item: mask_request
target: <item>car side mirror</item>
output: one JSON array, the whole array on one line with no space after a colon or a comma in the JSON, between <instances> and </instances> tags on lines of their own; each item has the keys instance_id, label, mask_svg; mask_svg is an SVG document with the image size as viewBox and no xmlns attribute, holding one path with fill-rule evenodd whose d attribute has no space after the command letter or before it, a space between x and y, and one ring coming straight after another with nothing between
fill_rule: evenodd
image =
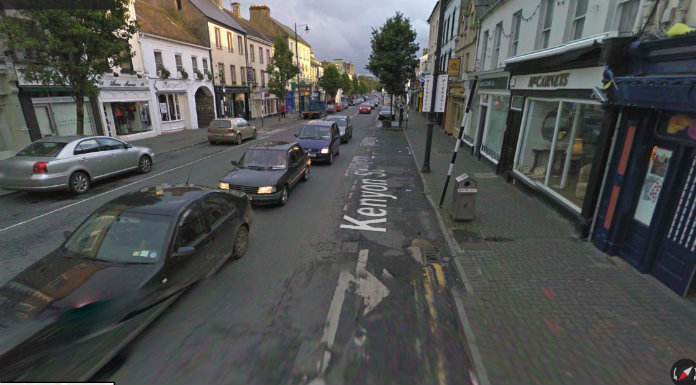
<instances>
[{"instance_id":1,"label":"car side mirror","mask_svg":"<svg viewBox=\"0 0 696 385\"><path fill-rule=\"evenodd\" d=\"M73 233L70 231L64 231L64 233L63 234L65 239L67 240L70 236Z\"/></svg>"},{"instance_id":2,"label":"car side mirror","mask_svg":"<svg viewBox=\"0 0 696 385\"><path fill-rule=\"evenodd\" d=\"M295 133L294 136L297 137L298 137L298 133Z\"/></svg>"},{"instance_id":3,"label":"car side mirror","mask_svg":"<svg viewBox=\"0 0 696 385\"><path fill-rule=\"evenodd\" d=\"M196 252L195 248L191 247L180 247L173 255L172 257L177 259L190 257L194 255Z\"/></svg>"},{"instance_id":4,"label":"car side mirror","mask_svg":"<svg viewBox=\"0 0 696 385\"><path fill-rule=\"evenodd\" d=\"M133 147L133 145L129 143L126 143L126 149L134 148Z\"/></svg>"}]
</instances>

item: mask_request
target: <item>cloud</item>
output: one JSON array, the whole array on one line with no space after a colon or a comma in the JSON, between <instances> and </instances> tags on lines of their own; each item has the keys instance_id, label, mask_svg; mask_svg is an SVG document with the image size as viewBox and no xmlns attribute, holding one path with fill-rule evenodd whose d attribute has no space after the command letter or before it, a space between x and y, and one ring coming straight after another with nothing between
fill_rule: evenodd
<instances>
[{"instance_id":1,"label":"cloud","mask_svg":"<svg viewBox=\"0 0 696 385\"><path fill-rule=\"evenodd\" d=\"M429 28L427 21L436 1L414 0L350 0L340 1L318 0L298 0L294 1L280 0L257 0L253 3L238 0L241 4L242 17L249 19L249 6L264 4L270 7L272 17L293 29L295 22L299 25L308 24L310 29L309 33L304 32L304 27L297 27L297 34L310 43L317 59L322 60L331 60L337 57L355 63L355 72L359 74L370 74L365 68L371 51L371 31L380 27L390 17L398 11L404 14L410 21L417 34L417 39L420 49L416 55L420 56L423 48L427 47ZM224 6L230 8L231 0L223 0Z\"/></svg>"}]
</instances>

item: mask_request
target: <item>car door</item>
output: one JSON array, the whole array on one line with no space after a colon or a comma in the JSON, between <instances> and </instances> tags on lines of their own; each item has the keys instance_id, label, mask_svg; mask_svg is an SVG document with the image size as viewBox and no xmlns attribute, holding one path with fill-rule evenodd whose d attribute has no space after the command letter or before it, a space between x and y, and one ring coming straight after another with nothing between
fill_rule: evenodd
<instances>
[{"instance_id":1,"label":"car door","mask_svg":"<svg viewBox=\"0 0 696 385\"><path fill-rule=\"evenodd\" d=\"M232 205L219 193L213 193L204 197L201 202L203 210L204 217L210 231L210 236L212 239L212 243L210 247L213 257L205 263L211 265L205 268L208 270L214 268L227 259L232 253L236 231L238 225L239 213L237 208Z\"/></svg>"},{"instance_id":2,"label":"car door","mask_svg":"<svg viewBox=\"0 0 696 385\"><path fill-rule=\"evenodd\" d=\"M74 150L75 159L90 175L91 179L96 179L102 177L110 169L106 161L107 155L101 151L101 146L95 137L82 140L78 143Z\"/></svg>"},{"instance_id":3,"label":"car door","mask_svg":"<svg viewBox=\"0 0 696 385\"><path fill-rule=\"evenodd\" d=\"M331 144L330 146L334 152L336 155L339 151L340 139L340 131L338 128L337 124L334 122L331 129L332 133L331 140Z\"/></svg>"},{"instance_id":4,"label":"car door","mask_svg":"<svg viewBox=\"0 0 696 385\"><path fill-rule=\"evenodd\" d=\"M105 161L108 165L107 174L111 174L126 171L135 168L138 164L137 153L127 148L126 144L113 138L98 138L102 150L104 154Z\"/></svg>"},{"instance_id":5,"label":"car door","mask_svg":"<svg viewBox=\"0 0 696 385\"><path fill-rule=\"evenodd\" d=\"M214 240L210 233L203 216L201 207L198 203L194 203L187 208L181 216L178 222L175 240L169 257L173 259L171 274L174 280L173 284L185 286L194 282L201 278L207 271L206 269L214 255L212 247ZM174 256L181 247L191 247L195 249L195 253L190 256L178 257Z\"/></svg>"},{"instance_id":6,"label":"car door","mask_svg":"<svg viewBox=\"0 0 696 385\"><path fill-rule=\"evenodd\" d=\"M250 126L248 122L244 119L240 118L237 122L239 131L241 132L244 139L249 138L251 137Z\"/></svg>"},{"instance_id":7,"label":"car door","mask_svg":"<svg viewBox=\"0 0 696 385\"><path fill-rule=\"evenodd\" d=\"M302 162L303 154L301 149L298 145L288 151L288 157L289 179L291 186L293 186L301 179L304 168Z\"/></svg>"}]
</instances>

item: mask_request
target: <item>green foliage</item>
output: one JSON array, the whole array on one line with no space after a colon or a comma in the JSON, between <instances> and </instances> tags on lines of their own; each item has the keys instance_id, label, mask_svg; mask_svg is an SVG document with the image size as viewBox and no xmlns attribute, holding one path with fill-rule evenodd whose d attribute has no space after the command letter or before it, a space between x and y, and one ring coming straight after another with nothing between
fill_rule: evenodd
<instances>
[{"instance_id":1,"label":"green foliage","mask_svg":"<svg viewBox=\"0 0 696 385\"><path fill-rule=\"evenodd\" d=\"M52 10L42 9L17 11L12 17L0 13L0 34L10 50L34 54L20 70L27 80L47 85L66 85L72 90L71 95L76 102L77 122L77 135L84 134L84 112L82 100L86 97L96 95L98 91L96 84L99 76L110 71L113 65L129 60L133 55L128 40L136 31L136 23L128 18L128 0L101 0L109 8L102 10L76 9Z\"/></svg>"},{"instance_id":2,"label":"green foliage","mask_svg":"<svg viewBox=\"0 0 696 385\"><path fill-rule=\"evenodd\" d=\"M324 70L324 74L319 80L319 84L326 92L330 99L335 99L336 94L339 88L341 88L341 76L337 68L333 65L328 65Z\"/></svg>"},{"instance_id":3,"label":"green foliage","mask_svg":"<svg viewBox=\"0 0 696 385\"><path fill-rule=\"evenodd\" d=\"M352 86L351 85L351 90L352 94L360 93L359 92L359 81L357 75L354 75L351 82Z\"/></svg>"},{"instance_id":4,"label":"green foliage","mask_svg":"<svg viewBox=\"0 0 696 385\"><path fill-rule=\"evenodd\" d=\"M339 87L343 90L343 94L346 95L350 94L352 91L352 82L349 75L348 74L344 72L341 76L341 87Z\"/></svg>"},{"instance_id":5,"label":"green foliage","mask_svg":"<svg viewBox=\"0 0 696 385\"><path fill-rule=\"evenodd\" d=\"M416 33L411 26L409 19L404 17L399 11L389 19L377 30L373 28L371 42L372 50L366 68L378 77L381 84L375 84L375 90L381 90L382 86L389 94L402 94L407 81L415 78L414 68L419 64L416 56L419 46L415 43Z\"/></svg>"},{"instance_id":6,"label":"green foliage","mask_svg":"<svg viewBox=\"0 0 696 385\"><path fill-rule=\"evenodd\" d=\"M204 78L204 75L200 70L196 69L195 72L197 76L198 79L201 80Z\"/></svg>"},{"instance_id":7,"label":"green foliage","mask_svg":"<svg viewBox=\"0 0 696 385\"><path fill-rule=\"evenodd\" d=\"M171 74L169 70L165 67L163 65L159 65L161 66L158 66L157 70L159 77L163 79L167 79L169 78Z\"/></svg>"},{"instance_id":8,"label":"green foliage","mask_svg":"<svg viewBox=\"0 0 696 385\"><path fill-rule=\"evenodd\" d=\"M293 64L293 54L288 47L287 41L279 35L274 42L274 52L272 57L269 61L266 70L269 76L268 83L268 87L269 91L275 94L279 100L284 100L287 92L288 81L299 73L299 67Z\"/></svg>"},{"instance_id":9,"label":"green foliage","mask_svg":"<svg viewBox=\"0 0 696 385\"><path fill-rule=\"evenodd\" d=\"M207 77L208 80L213 80L213 74L208 70L206 70L205 73Z\"/></svg>"},{"instance_id":10,"label":"green foliage","mask_svg":"<svg viewBox=\"0 0 696 385\"><path fill-rule=\"evenodd\" d=\"M180 71L181 75L183 79L188 79L188 75L189 76L187 71L186 71L184 67L182 67Z\"/></svg>"}]
</instances>

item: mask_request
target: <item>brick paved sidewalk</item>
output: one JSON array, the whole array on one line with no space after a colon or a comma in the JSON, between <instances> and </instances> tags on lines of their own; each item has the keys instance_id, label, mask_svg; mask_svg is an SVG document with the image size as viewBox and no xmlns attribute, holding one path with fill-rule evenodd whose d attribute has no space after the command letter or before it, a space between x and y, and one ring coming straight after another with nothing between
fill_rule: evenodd
<instances>
[{"instance_id":1,"label":"brick paved sidewalk","mask_svg":"<svg viewBox=\"0 0 696 385\"><path fill-rule=\"evenodd\" d=\"M492 169L461 149L452 176L466 172L479 181L475 220L471 222L453 222L449 214L452 183L443 207L437 210L446 228L449 244L465 288L460 297L464 310L463 325L470 330L469 343L481 384L671 384L669 371L673 363L682 358L696 359L696 307L693 300L679 297L649 275L642 275L622 260L602 253L589 242L578 239L571 224L543 202L527 194L493 173ZM456 139L435 128L431 159L432 173L422 174L426 183L426 192L437 205ZM420 167L423 161L426 138L426 118L412 111L406 134Z\"/></svg>"}]
</instances>

